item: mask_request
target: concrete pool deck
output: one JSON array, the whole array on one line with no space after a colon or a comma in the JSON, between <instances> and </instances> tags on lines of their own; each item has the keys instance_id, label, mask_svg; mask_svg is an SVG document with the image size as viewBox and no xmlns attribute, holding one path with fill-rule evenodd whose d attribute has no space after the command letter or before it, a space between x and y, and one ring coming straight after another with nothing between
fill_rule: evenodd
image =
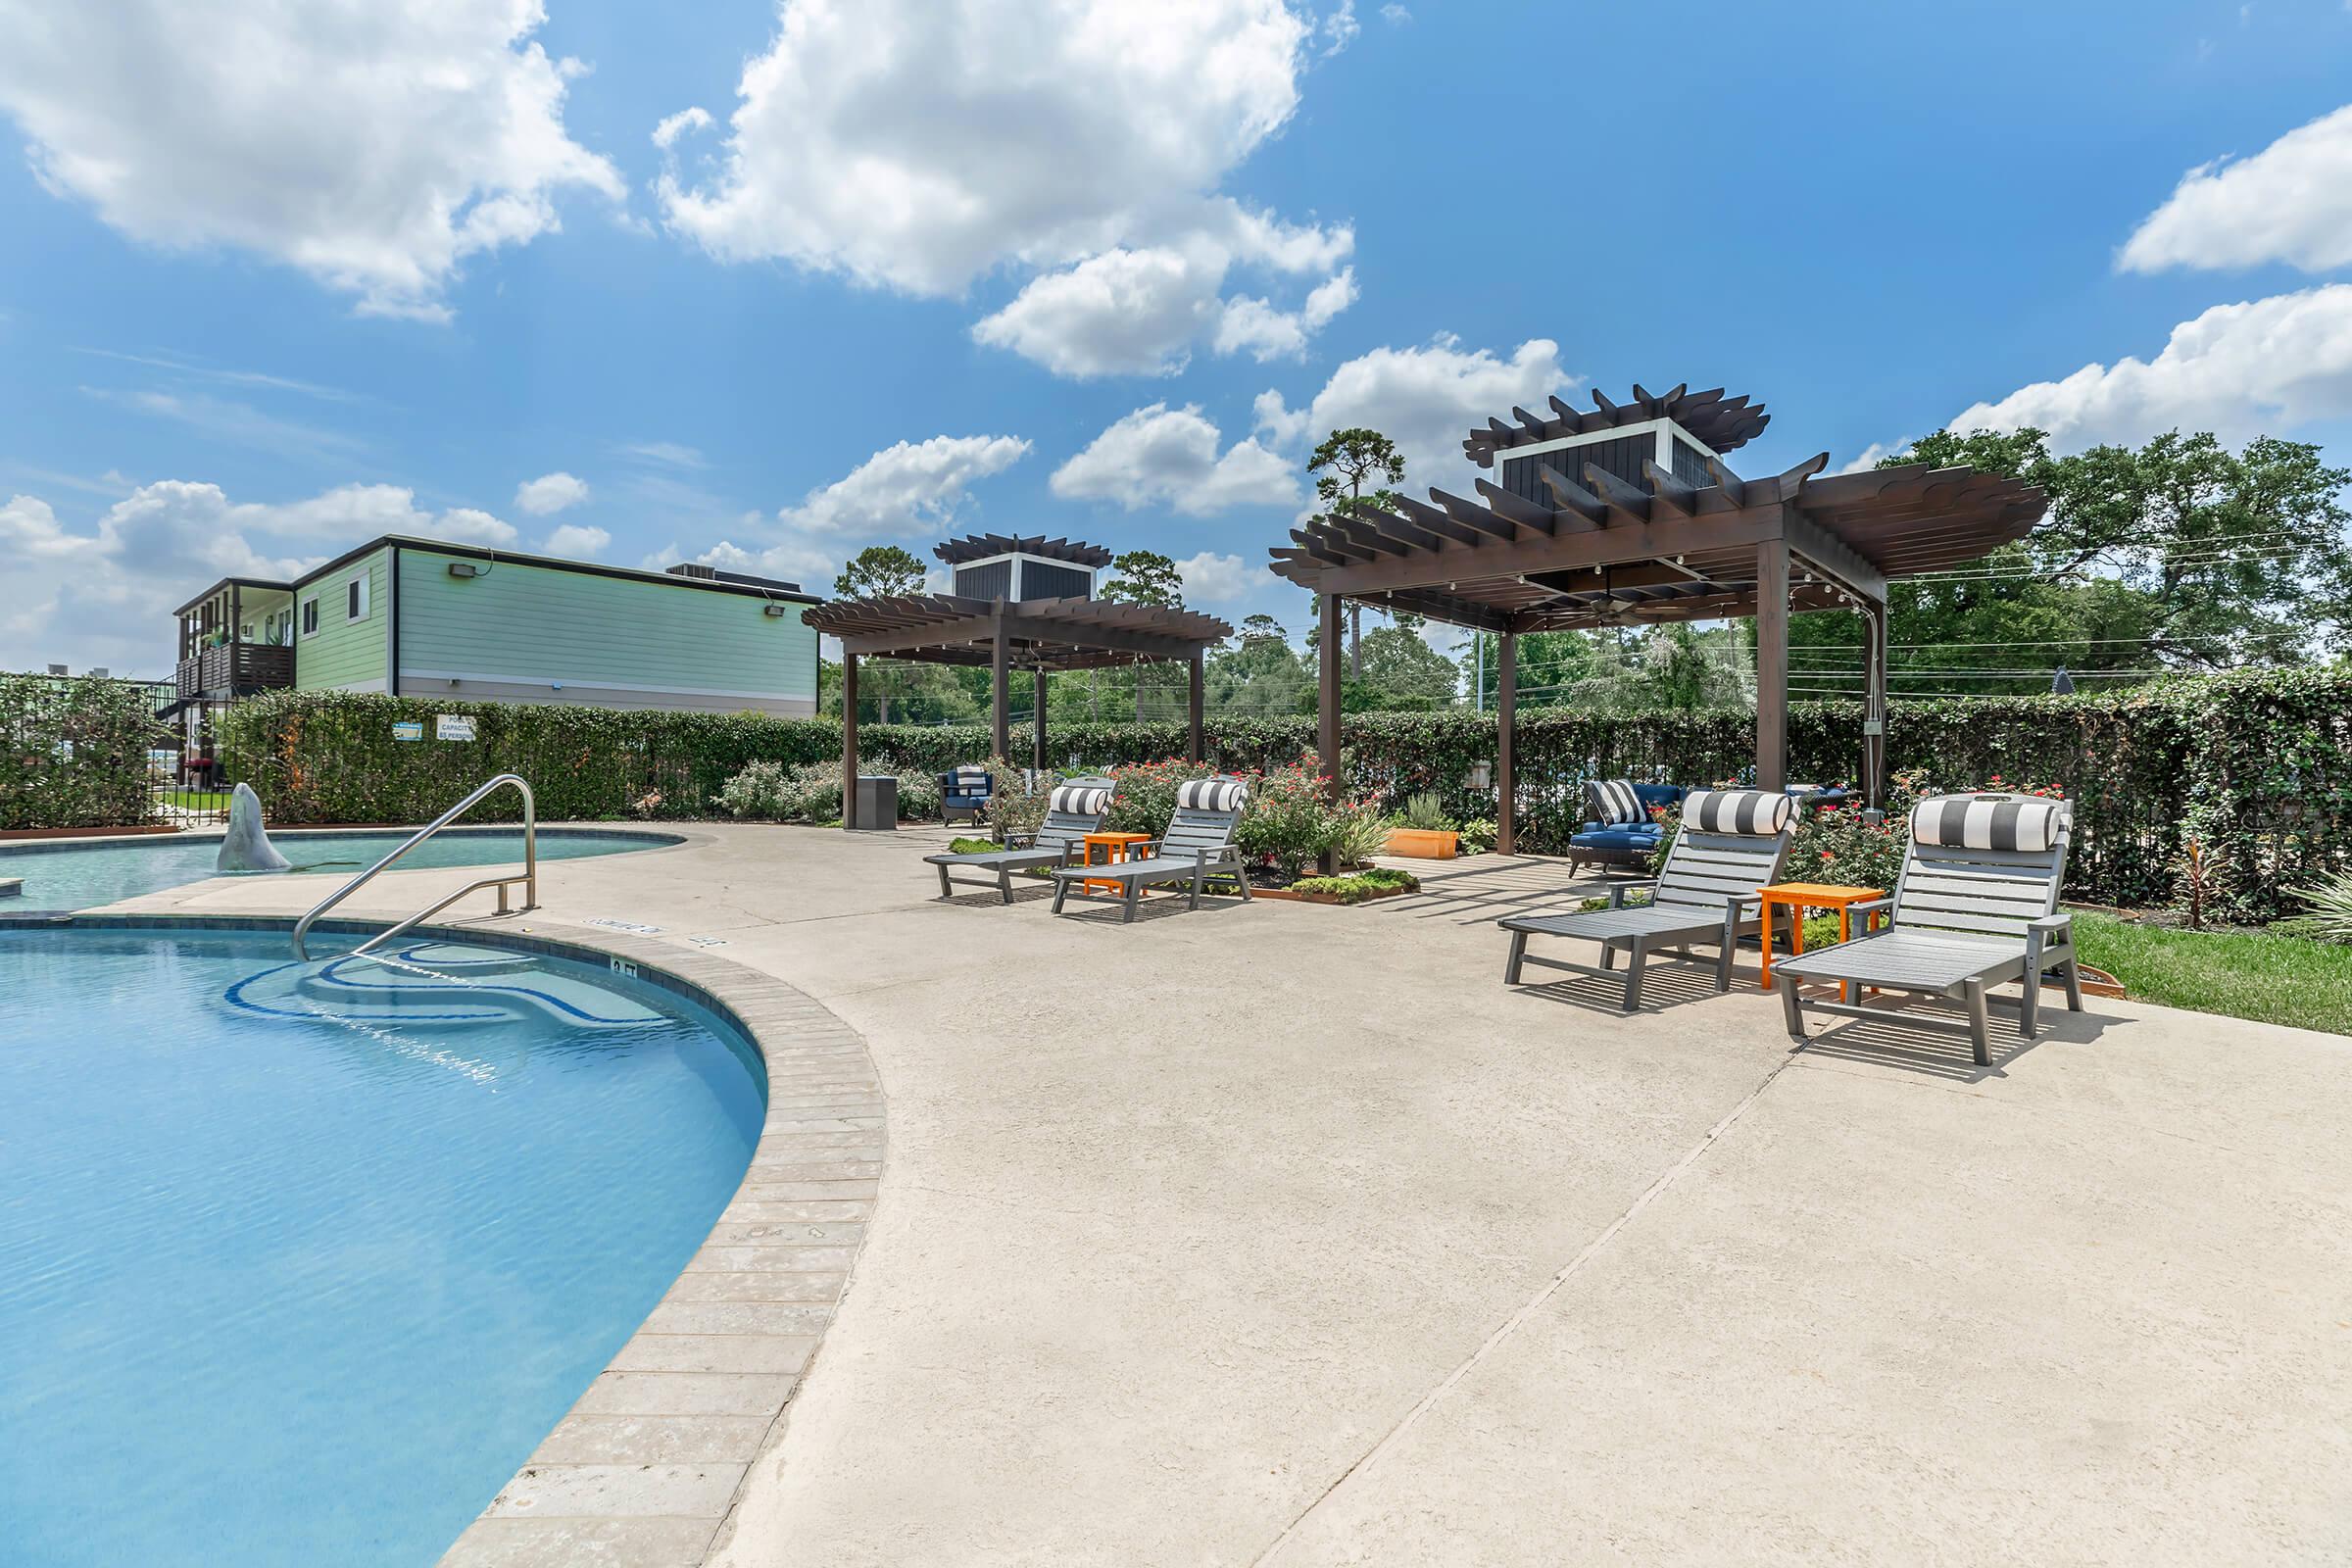
<instances>
[{"instance_id":1,"label":"concrete pool deck","mask_svg":"<svg viewBox=\"0 0 2352 1568\"><path fill-rule=\"evenodd\" d=\"M1977 1070L1957 1040L1842 1020L1795 1054L1749 965L1728 998L1685 965L1654 969L1645 1010L1623 1018L1598 981L1504 989L1494 915L1573 896L1557 862L1486 858L1422 866L1429 893L1352 908L1155 899L1131 927L1107 905L1055 920L1043 888L1007 908L990 892L944 903L919 856L948 835L697 825L677 848L542 865L542 910L496 926L596 946L626 925L645 951L707 952L791 983L862 1037L881 1081L890 1135L877 1204L844 1302L709 1557L723 1564L2063 1560L2314 1560L2352 1551L2352 1041L2097 999ZM298 912L283 883L209 882L116 907L199 913ZM453 873L394 873L338 912L406 914Z\"/></svg>"}]
</instances>

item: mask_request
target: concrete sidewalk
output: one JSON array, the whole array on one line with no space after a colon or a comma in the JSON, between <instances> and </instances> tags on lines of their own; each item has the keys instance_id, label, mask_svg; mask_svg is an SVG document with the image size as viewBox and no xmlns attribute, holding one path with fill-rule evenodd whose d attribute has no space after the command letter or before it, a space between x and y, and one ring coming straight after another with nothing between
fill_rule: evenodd
<instances>
[{"instance_id":1,"label":"concrete sidewalk","mask_svg":"<svg viewBox=\"0 0 2352 1568\"><path fill-rule=\"evenodd\" d=\"M1429 895L1351 909L1154 899L1131 927L1109 906L1053 919L1043 888L1011 908L985 893L943 904L919 854L946 836L719 826L677 849L545 864L539 930L595 940L597 919L649 924L792 981L863 1035L889 1098L890 1152L868 1244L782 1438L760 1462L714 1560L730 1564L2313 1560L2352 1556L2352 1052L2337 1038L2105 1002L1977 1070L1959 1041L1861 1023L1795 1054L1749 967L1726 998L1695 968L1659 965L1644 1013L1626 1019L1598 981L1504 990L1495 914L1573 897L1556 864L1484 859L1432 867ZM291 911L288 884L247 879L139 901L147 908ZM453 873L391 875L357 899L358 912L406 913Z\"/></svg>"}]
</instances>

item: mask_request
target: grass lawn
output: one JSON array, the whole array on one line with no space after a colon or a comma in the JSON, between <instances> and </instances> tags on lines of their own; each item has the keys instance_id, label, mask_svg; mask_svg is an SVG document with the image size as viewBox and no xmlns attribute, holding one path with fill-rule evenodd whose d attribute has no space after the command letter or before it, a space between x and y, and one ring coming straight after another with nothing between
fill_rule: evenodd
<instances>
[{"instance_id":1,"label":"grass lawn","mask_svg":"<svg viewBox=\"0 0 2352 1568\"><path fill-rule=\"evenodd\" d=\"M192 810L226 810L231 799L231 791L209 791L197 789L172 789L163 792L163 799L174 808Z\"/></svg>"},{"instance_id":2,"label":"grass lawn","mask_svg":"<svg viewBox=\"0 0 2352 1568\"><path fill-rule=\"evenodd\" d=\"M2352 947L2262 931L2218 933L2143 926L2101 913L2077 911L2075 928L2082 961L2113 974L2133 998L2181 1008L2352 1035Z\"/></svg>"}]
</instances>

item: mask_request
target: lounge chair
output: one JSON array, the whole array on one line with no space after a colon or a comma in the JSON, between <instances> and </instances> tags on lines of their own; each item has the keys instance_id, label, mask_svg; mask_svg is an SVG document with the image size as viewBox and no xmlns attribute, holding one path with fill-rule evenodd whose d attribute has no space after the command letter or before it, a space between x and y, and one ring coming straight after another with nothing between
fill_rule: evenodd
<instances>
[{"instance_id":1,"label":"lounge chair","mask_svg":"<svg viewBox=\"0 0 2352 1568\"><path fill-rule=\"evenodd\" d=\"M1646 958L1662 954L1697 962L1707 961L1689 950L1691 943L1715 942L1716 989L1728 992L1739 940L1761 927L1758 889L1777 880L1788 847L1794 804L1778 791L1692 791L1684 802L1681 828L1657 879L1612 885L1605 909L1554 915L1510 916L1497 923L1513 934L1504 977L1507 985L1520 984L1523 966L1529 964L1605 979L1622 979L1624 1010L1638 1009ZM1580 939L1600 944L1601 967L1531 956L1525 951L1531 935ZM1621 977L1611 967L1617 949L1626 950L1627 968ZM1629 905L1627 894L1649 888L1647 904Z\"/></svg>"},{"instance_id":2,"label":"lounge chair","mask_svg":"<svg viewBox=\"0 0 2352 1568\"><path fill-rule=\"evenodd\" d=\"M1891 925L1878 933L1774 964L1791 1038L1803 1041L1805 1009L1884 1021L1892 1018L1969 1036L1977 1065L1989 1065L1988 1001L1987 988L2010 980L2022 983L2020 1033L2027 1041L2035 1037L2041 977L2054 969L2061 976L2071 1011L2082 1008L2071 916L2057 911L2072 822L2071 804L2033 796L1981 794L1928 798L1914 807L1903 867L1891 898L1852 906L1852 914L1891 909ZM1963 1001L1968 1015L1964 1021L1909 1009L1861 1004L1860 987ZM1851 1002L1803 998L1799 986L1806 981L1847 981Z\"/></svg>"},{"instance_id":3,"label":"lounge chair","mask_svg":"<svg viewBox=\"0 0 2352 1568\"><path fill-rule=\"evenodd\" d=\"M959 813L975 825L981 822L993 794L993 777L985 766L960 765L938 776L942 797L943 825L951 825Z\"/></svg>"},{"instance_id":4,"label":"lounge chair","mask_svg":"<svg viewBox=\"0 0 2352 1568\"><path fill-rule=\"evenodd\" d=\"M1089 881L1118 883L1126 923L1134 919L1142 892L1146 887L1181 883L1190 886L1188 908L1197 908L1204 884L1215 879L1234 882L1245 904L1251 896L1247 871L1233 839L1248 799L1247 785L1241 779L1220 775L1180 785L1171 824L1160 839L1132 846L1129 860L1107 864L1065 866L1055 870L1054 913L1063 912L1064 900L1075 886L1081 898L1090 897L1082 885Z\"/></svg>"},{"instance_id":5,"label":"lounge chair","mask_svg":"<svg viewBox=\"0 0 2352 1568\"><path fill-rule=\"evenodd\" d=\"M991 852L940 853L923 858L938 869L943 900L954 898L954 884L998 888L1005 904L1013 903L1011 876L1016 871L1058 866L1083 854L1083 840L1086 834L1100 831L1108 812L1114 789L1112 780L1098 777L1068 781L1054 788L1049 800L1049 810L1035 834L1007 834L1006 848ZM986 879L952 875L951 868L981 871Z\"/></svg>"},{"instance_id":6,"label":"lounge chair","mask_svg":"<svg viewBox=\"0 0 2352 1568\"><path fill-rule=\"evenodd\" d=\"M1570 838L1568 856L1572 873L1588 863L1636 867L1644 871L1652 864L1663 836L1662 825L1649 814L1654 808L1673 809L1687 794L1680 785L1637 784L1625 779L1585 781L1586 818L1580 830Z\"/></svg>"}]
</instances>

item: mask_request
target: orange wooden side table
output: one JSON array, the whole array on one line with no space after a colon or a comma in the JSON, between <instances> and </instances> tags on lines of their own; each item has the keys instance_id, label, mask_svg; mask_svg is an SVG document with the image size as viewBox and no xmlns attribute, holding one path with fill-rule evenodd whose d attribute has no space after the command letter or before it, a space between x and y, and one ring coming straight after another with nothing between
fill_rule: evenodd
<instances>
[{"instance_id":1,"label":"orange wooden side table","mask_svg":"<svg viewBox=\"0 0 2352 1568\"><path fill-rule=\"evenodd\" d=\"M1793 952L1803 953L1803 916L1806 908L1836 908L1839 915L1839 942L1851 940L1850 917L1852 906L1885 898L1884 889L1791 881L1759 888L1761 911L1760 943L1762 955L1761 983L1766 991L1772 990L1773 909L1777 904L1788 911ZM1866 935L1874 922L1884 910L1866 913ZM1839 981L1839 1000L1849 1000L1849 983Z\"/></svg>"},{"instance_id":2,"label":"orange wooden side table","mask_svg":"<svg viewBox=\"0 0 2352 1568\"><path fill-rule=\"evenodd\" d=\"M1152 835L1137 832L1115 832L1105 831L1083 835L1085 864L1092 865L1126 861L1131 846L1151 842ZM1090 894L1099 890L1115 894L1124 892L1124 885L1116 880L1089 879L1083 883L1082 893ZM1102 852L1099 858L1096 852L1099 846Z\"/></svg>"}]
</instances>

